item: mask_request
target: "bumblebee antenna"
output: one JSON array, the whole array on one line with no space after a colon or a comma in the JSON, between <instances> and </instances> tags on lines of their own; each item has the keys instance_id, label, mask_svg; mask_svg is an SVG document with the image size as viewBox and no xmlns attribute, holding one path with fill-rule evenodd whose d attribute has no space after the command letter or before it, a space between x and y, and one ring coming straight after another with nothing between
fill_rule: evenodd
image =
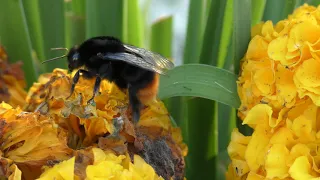
<instances>
[{"instance_id":1,"label":"bumblebee antenna","mask_svg":"<svg viewBox=\"0 0 320 180\"><path fill-rule=\"evenodd\" d=\"M56 60L63 58L67 56L69 52L69 49L67 48L51 48L51 50L65 50L66 52L66 54L61 56L50 59L47 60L42 62L42 64L45 63Z\"/></svg>"}]
</instances>

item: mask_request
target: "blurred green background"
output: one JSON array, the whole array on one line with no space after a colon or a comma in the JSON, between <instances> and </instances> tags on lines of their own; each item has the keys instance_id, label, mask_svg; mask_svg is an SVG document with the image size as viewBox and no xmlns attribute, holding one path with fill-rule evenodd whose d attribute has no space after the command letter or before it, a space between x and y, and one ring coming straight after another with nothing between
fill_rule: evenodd
<instances>
[{"instance_id":1,"label":"blurred green background","mask_svg":"<svg viewBox=\"0 0 320 180\"><path fill-rule=\"evenodd\" d=\"M188 144L189 152L186 161L186 178L191 179L224 179L224 174L229 161L227 153L227 149L232 129L238 126L241 132L248 134L252 133L250 129L239 124L236 117L236 109L240 104L236 88L236 81L239 70L239 60L243 57L250 39L250 28L262 20L272 20L274 24L284 18L296 8L304 3L308 3L317 6L320 0L157 0L15 0L0 0L0 44L4 45L12 62L22 60L28 86L37 80L39 74L51 71L55 68L67 68L66 60L55 61L47 64L40 64L44 60L61 55L61 52L49 51L54 47L70 47L90 37L101 35L110 35L120 38L123 42L155 51L173 60L177 67L171 71L167 77L161 77L159 97L164 100L173 120L182 130L184 141Z\"/></svg>"}]
</instances>

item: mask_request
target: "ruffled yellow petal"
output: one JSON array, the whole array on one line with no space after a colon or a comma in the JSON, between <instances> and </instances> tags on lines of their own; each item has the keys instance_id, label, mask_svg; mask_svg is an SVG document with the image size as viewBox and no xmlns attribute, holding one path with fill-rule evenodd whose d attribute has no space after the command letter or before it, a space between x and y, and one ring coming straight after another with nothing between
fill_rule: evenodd
<instances>
[{"instance_id":1,"label":"ruffled yellow petal","mask_svg":"<svg viewBox=\"0 0 320 180\"><path fill-rule=\"evenodd\" d=\"M256 36L250 41L246 55L246 58L252 60L258 60L262 58L265 58L267 55L268 46L268 42L265 41L263 37L259 36Z\"/></svg>"},{"instance_id":2,"label":"ruffled yellow petal","mask_svg":"<svg viewBox=\"0 0 320 180\"><path fill-rule=\"evenodd\" d=\"M289 168L286 163L287 158L289 157L289 151L284 144L274 144L268 151L267 158L266 156L265 168L267 172L267 176L266 177L271 179L277 177L281 179L282 179L288 176L288 172Z\"/></svg>"},{"instance_id":3,"label":"ruffled yellow petal","mask_svg":"<svg viewBox=\"0 0 320 180\"><path fill-rule=\"evenodd\" d=\"M8 180L21 180L22 174L21 170L18 169L20 168L16 167L18 166L14 164L10 166L11 171L13 171L13 172L8 178Z\"/></svg>"},{"instance_id":4,"label":"ruffled yellow petal","mask_svg":"<svg viewBox=\"0 0 320 180\"><path fill-rule=\"evenodd\" d=\"M275 76L276 76L276 84L277 100L282 103L286 105L287 108L289 104L290 105L289 109L292 105L292 101L293 102L297 94L297 90L295 85L293 81L293 75L295 74L284 66L280 64L278 64Z\"/></svg>"},{"instance_id":5,"label":"ruffled yellow petal","mask_svg":"<svg viewBox=\"0 0 320 180\"><path fill-rule=\"evenodd\" d=\"M73 157L68 160L62 162L56 165L52 168L49 168L43 173L42 174L38 180L53 180L51 179L60 180L73 180L74 178L74 173L75 157Z\"/></svg>"},{"instance_id":6,"label":"ruffled yellow petal","mask_svg":"<svg viewBox=\"0 0 320 180\"><path fill-rule=\"evenodd\" d=\"M320 118L320 46L320 6L315 7L305 4L295 10L287 19L281 20L273 26L271 21L261 23L252 28L250 41L246 55L242 59L240 76L237 82L239 95L241 102L238 113L243 122L253 128L252 136L245 137L236 130L232 131L232 137L228 147L228 152L231 162L226 175L227 179L266 179L278 180L283 179L287 180L298 179L320 179L320 126L318 122ZM245 169L245 173L237 170ZM248 166L249 170L246 169L244 165Z\"/></svg>"},{"instance_id":7,"label":"ruffled yellow petal","mask_svg":"<svg viewBox=\"0 0 320 180\"><path fill-rule=\"evenodd\" d=\"M259 104L255 106L249 111L249 112L243 122L243 124L248 124L252 125L261 124L268 124L272 117L272 108L269 106L265 104Z\"/></svg>"},{"instance_id":8,"label":"ruffled yellow petal","mask_svg":"<svg viewBox=\"0 0 320 180\"><path fill-rule=\"evenodd\" d=\"M297 158L292 165L289 170L289 174L290 174L292 178L297 179L309 180L313 180L317 179L315 177L311 175L311 164L309 162L307 157L305 156L301 156Z\"/></svg>"},{"instance_id":9,"label":"ruffled yellow petal","mask_svg":"<svg viewBox=\"0 0 320 180\"><path fill-rule=\"evenodd\" d=\"M270 139L270 135L263 126L257 126L247 147L245 154L245 160L246 160L249 167L252 171L255 171L263 165L264 165L265 160L264 160L266 152L267 152L267 147Z\"/></svg>"},{"instance_id":10,"label":"ruffled yellow petal","mask_svg":"<svg viewBox=\"0 0 320 180\"><path fill-rule=\"evenodd\" d=\"M281 61L279 62L286 60L286 54L288 50L287 47L288 40L288 36L281 36L271 41L268 47L268 54L270 58L276 61Z\"/></svg>"}]
</instances>

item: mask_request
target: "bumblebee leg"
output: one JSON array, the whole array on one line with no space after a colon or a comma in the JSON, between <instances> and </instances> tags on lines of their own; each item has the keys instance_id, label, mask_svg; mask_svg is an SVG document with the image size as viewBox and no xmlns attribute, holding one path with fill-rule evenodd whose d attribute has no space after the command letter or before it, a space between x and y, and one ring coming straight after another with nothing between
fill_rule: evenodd
<instances>
[{"instance_id":1,"label":"bumblebee leg","mask_svg":"<svg viewBox=\"0 0 320 180\"><path fill-rule=\"evenodd\" d=\"M135 88L131 86L130 85L128 89L129 93L129 102L131 106L132 112L132 118L135 125L139 120L140 118L140 108L141 104L137 96L137 92L136 88Z\"/></svg>"},{"instance_id":2,"label":"bumblebee leg","mask_svg":"<svg viewBox=\"0 0 320 180\"><path fill-rule=\"evenodd\" d=\"M100 87L101 79L101 77L99 76L97 76L94 87L93 91L93 95L92 98L90 98L87 102L88 104L92 104L94 102L94 98Z\"/></svg>"},{"instance_id":3,"label":"bumblebee leg","mask_svg":"<svg viewBox=\"0 0 320 180\"><path fill-rule=\"evenodd\" d=\"M90 76L90 72L81 69L77 71L72 80L71 91L70 89L70 94L67 98L67 99L70 98L74 91L75 87L75 86L78 82L80 75L81 72L85 77L89 77Z\"/></svg>"}]
</instances>

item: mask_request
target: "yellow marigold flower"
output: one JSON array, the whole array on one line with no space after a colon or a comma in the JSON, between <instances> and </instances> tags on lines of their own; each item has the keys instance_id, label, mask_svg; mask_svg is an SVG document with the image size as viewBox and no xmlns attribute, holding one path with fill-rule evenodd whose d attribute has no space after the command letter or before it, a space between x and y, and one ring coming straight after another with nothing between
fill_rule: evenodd
<instances>
[{"instance_id":1,"label":"yellow marigold flower","mask_svg":"<svg viewBox=\"0 0 320 180\"><path fill-rule=\"evenodd\" d=\"M100 149L96 148L92 148L93 157L94 161L91 165L86 166L86 177L85 179L89 180L104 179L127 180L139 179L154 180L163 180L163 178L157 175L153 168L148 164L138 155L134 155L133 162L125 160L130 159L129 155L121 155L117 156L110 151L104 151ZM45 171L38 180L49 180L53 179L62 180L70 180L83 178L74 174L75 165L79 163L75 161L76 157L73 157L68 160L66 160L50 168L47 167Z\"/></svg>"},{"instance_id":2,"label":"yellow marigold flower","mask_svg":"<svg viewBox=\"0 0 320 180\"><path fill-rule=\"evenodd\" d=\"M318 71L320 67L319 41L320 33L320 7L316 8L306 4L296 9L294 13L284 20L280 21L274 26L271 21L259 24L252 28L251 40L248 47L246 54L242 61L241 75L238 81L238 93L241 100L241 105L239 109L239 115L241 119L245 119L249 111L256 105L261 103L270 105L274 113L271 118L277 118L278 113L286 111L286 109L294 107L296 104L303 103L310 98L318 107L320 104L320 75Z\"/></svg>"},{"instance_id":3,"label":"yellow marigold flower","mask_svg":"<svg viewBox=\"0 0 320 180\"><path fill-rule=\"evenodd\" d=\"M26 100L27 104L23 110L4 104L0 107L0 114L8 127L4 126L8 139L0 137L0 141L4 141L2 149L5 157L14 161L22 171L22 176L26 179L33 179L37 178L44 179L51 177L58 179L106 179L110 178L117 179L183 179L185 165L184 158L187 154L187 147L183 142L180 129L172 126L169 114L163 103L157 99L142 106L140 122L136 125L131 122L131 111L129 107L127 92L122 91L115 85L105 80L101 82L99 92L94 99L94 103L86 103L92 97L94 80L80 78L73 94L69 97L73 73L69 74L67 70L56 69L51 73L41 75L36 83L30 88ZM29 171L30 167L37 170L36 174ZM22 115L25 121L19 123ZM66 172L73 171L73 175Z\"/></svg>"},{"instance_id":4,"label":"yellow marigold flower","mask_svg":"<svg viewBox=\"0 0 320 180\"><path fill-rule=\"evenodd\" d=\"M19 106L22 107L25 105L25 100L27 93L24 89L26 85L24 78L24 74L21 68L22 63L18 62L13 64L9 64L8 59L7 53L5 51L4 47L0 46L0 102L4 101L15 107Z\"/></svg>"},{"instance_id":5,"label":"yellow marigold flower","mask_svg":"<svg viewBox=\"0 0 320 180\"><path fill-rule=\"evenodd\" d=\"M319 165L320 160L319 156L320 134L318 122L320 117L318 114L319 109L310 98L303 103L296 104L294 108L289 109L284 113L275 113L278 116L277 121L273 119L275 111L269 105L263 104L258 104L251 109L243 122L246 123L251 123L254 128L252 136L245 137L235 129L232 134L230 143L228 148L228 152L232 162L229 166L229 169L226 176L230 179L289 179L312 179L320 176Z\"/></svg>"},{"instance_id":6,"label":"yellow marigold flower","mask_svg":"<svg viewBox=\"0 0 320 180\"><path fill-rule=\"evenodd\" d=\"M41 167L51 161L57 161L69 158L74 151L67 146L67 133L64 129L57 127L57 124L49 117L44 116L38 113L32 113L24 112L19 108L15 109L5 103L0 103L0 142L1 146L0 149L3 154L2 156L13 161L19 168L22 172L29 171L34 171L34 174L23 173L23 177L26 179L33 179L38 176L41 171Z\"/></svg>"},{"instance_id":7,"label":"yellow marigold flower","mask_svg":"<svg viewBox=\"0 0 320 180\"><path fill-rule=\"evenodd\" d=\"M75 157L73 157L68 160L62 162L56 165L52 168L48 169L43 173L41 174L40 178L37 179L39 180L49 180L53 179L58 180L73 180L74 178L74 173Z\"/></svg>"}]
</instances>

